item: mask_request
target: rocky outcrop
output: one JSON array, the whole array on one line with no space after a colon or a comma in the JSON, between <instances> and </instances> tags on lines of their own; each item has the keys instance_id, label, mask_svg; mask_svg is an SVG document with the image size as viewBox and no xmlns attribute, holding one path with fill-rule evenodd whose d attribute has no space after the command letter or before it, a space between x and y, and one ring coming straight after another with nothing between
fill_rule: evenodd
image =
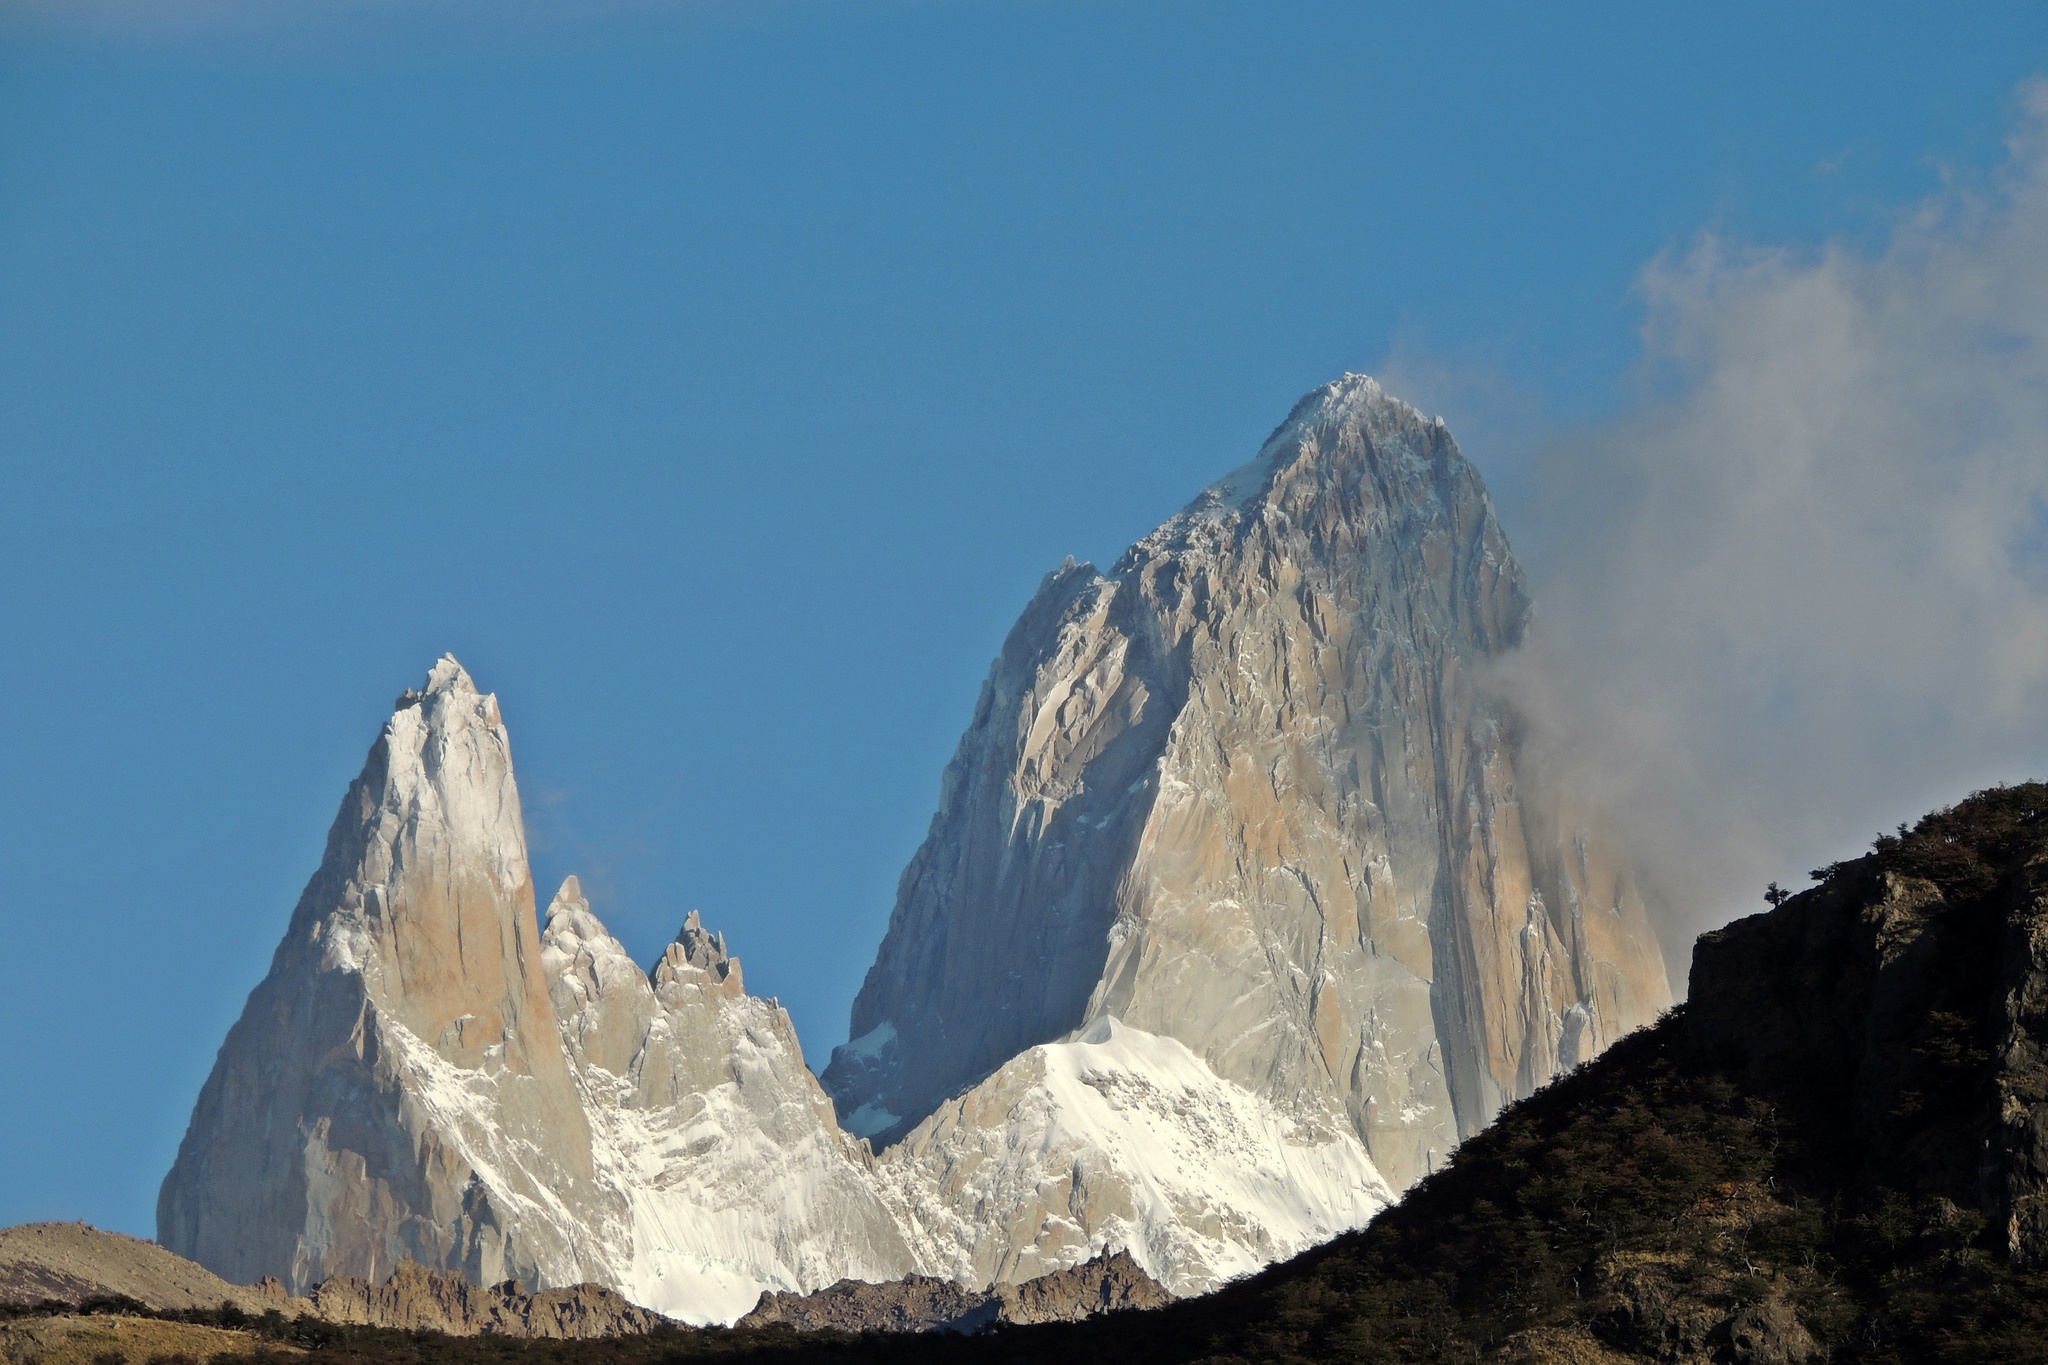
<instances>
[{"instance_id":1,"label":"rocky outcrop","mask_svg":"<svg viewBox=\"0 0 2048 1365\"><path fill-rule=\"evenodd\" d=\"M1077 1265L1017 1284L1006 1284L984 1291L969 1290L949 1280L919 1275L884 1284L846 1280L810 1295L768 1294L736 1325L742 1328L783 1325L806 1331L898 1333L938 1331L971 1332L994 1323L1072 1322L1103 1313L1159 1307L1173 1298L1125 1252L1103 1254Z\"/></svg>"},{"instance_id":2,"label":"rocky outcrop","mask_svg":"<svg viewBox=\"0 0 2048 1365\"><path fill-rule=\"evenodd\" d=\"M636 1306L610 1289L591 1284L531 1292L516 1281L481 1287L456 1274L438 1273L406 1261L379 1285L343 1276L318 1285L307 1298L314 1316L340 1325L369 1325L409 1331L426 1330L461 1336L488 1334L530 1338L589 1339L642 1333L673 1324L668 1318Z\"/></svg>"},{"instance_id":3,"label":"rocky outcrop","mask_svg":"<svg viewBox=\"0 0 2048 1365\"><path fill-rule=\"evenodd\" d=\"M583 1234L622 1223L624 1203L594 1180L590 1133L570 1077L544 975L522 820L506 732L495 697L480 693L453 658L443 658L419 691L405 693L341 806L321 866L304 891L269 971L225 1041L159 1198L158 1229L163 1244L237 1282L274 1274L297 1294L338 1275L379 1283L407 1259L492 1284L512 1278L558 1285L615 1278L602 1238Z\"/></svg>"},{"instance_id":4,"label":"rocky outcrop","mask_svg":"<svg viewBox=\"0 0 2048 1365\"><path fill-rule=\"evenodd\" d=\"M1701 938L1695 951L1685 1033L1703 1060L1841 1130L1855 1180L1982 1214L2015 1265L2048 1267L2048 783L1988 791L1880 840L1871 855L1826 869L1824 885Z\"/></svg>"},{"instance_id":5,"label":"rocky outcrop","mask_svg":"<svg viewBox=\"0 0 2048 1365\"><path fill-rule=\"evenodd\" d=\"M781 1325L804 1331L907 1333L938 1331L973 1332L996 1320L1000 1307L994 1296L939 1277L916 1275L880 1284L848 1278L811 1294L764 1294L754 1309L734 1324L742 1329Z\"/></svg>"},{"instance_id":6,"label":"rocky outcrop","mask_svg":"<svg viewBox=\"0 0 2048 1365\"><path fill-rule=\"evenodd\" d=\"M1001 1285L996 1292L1002 1304L1000 1320L1019 1324L1078 1321L1105 1313L1161 1307L1174 1298L1126 1252L1103 1253L1087 1262L1013 1285Z\"/></svg>"},{"instance_id":7,"label":"rocky outcrop","mask_svg":"<svg viewBox=\"0 0 2048 1365\"><path fill-rule=\"evenodd\" d=\"M1655 1015L1670 1002L1660 952L1628 868L1570 797L1529 769L1514 711L1485 687L1486 667L1520 641L1529 610L1523 583L1480 480L1440 423L1385 395L1371 379L1350 375L1306 397L1250 464L1223 479L1103 573L1071 562L1048 577L1005 643L946 776L929 836L904 874L887 936L853 1008L852 1035L824 1076L851 1128L886 1143L1020 1053L1105 1017L1183 1043L1216 1072L1315 1126L1339 1117L1397 1189L1422 1176L1501 1108Z\"/></svg>"}]
</instances>

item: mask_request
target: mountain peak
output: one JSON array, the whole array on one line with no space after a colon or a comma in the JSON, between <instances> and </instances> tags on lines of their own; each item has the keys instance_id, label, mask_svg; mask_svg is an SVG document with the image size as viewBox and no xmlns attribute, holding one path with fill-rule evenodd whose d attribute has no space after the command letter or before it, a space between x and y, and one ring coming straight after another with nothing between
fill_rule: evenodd
<instances>
[{"instance_id":1,"label":"mountain peak","mask_svg":"<svg viewBox=\"0 0 2048 1365\"><path fill-rule=\"evenodd\" d=\"M1291 457L1305 453L1322 457L1381 453L1382 445L1408 446L1420 437L1433 451L1438 442L1425 438L1446 436L1443 419L1426 415L1413 405L1387 392L1374 377L1349 372L1303 396L1261 447L1259 460L1277 467L1292 463Z\"/></svg>"},{"instance_id":2,"label":"mountain peak","mask_svg":"<svg viewBox=\"0 0 2048 1365\"><path fill-rule=\"evenodd\" d=\"M588 903L581 890L579 877L573 874L566 877L548 907L545 918L551 922L559 914L575 909L588 909Z\"/></svg>"},{"instance_id":3,"label":"mountain peak","mask_svg":"<svg viewBox=\"0 0 2048 1365\"><path fill-rule=\"evenodd\" d=\"M452 653L444 653L429 671L422 691L424 695L448 692L475 694L478 690L470 676Z\"/></svg>"}]
</instances>

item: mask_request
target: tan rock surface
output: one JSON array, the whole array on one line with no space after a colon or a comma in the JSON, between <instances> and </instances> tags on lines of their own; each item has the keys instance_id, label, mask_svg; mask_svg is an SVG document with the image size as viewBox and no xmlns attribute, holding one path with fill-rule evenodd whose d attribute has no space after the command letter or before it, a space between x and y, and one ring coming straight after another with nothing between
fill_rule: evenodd
<instances>
[{"instance_id":1,"label":"tan rock surface","mask_svg":"<svg viewBox=\"0 0 2048 1365\"><path fill-rule=\"evenodd\" d=\"M620 1200L593 1182L589 1132L571 1079L544 977L518 794L496 697L480 693L453 658L443 658L420 691L405 693L333 823L323 864L306 888L270 969L223 1045L159 1198L158 1233L164 1244L239 1282L274 1274L296 1293L337 1275L379 1282L404 1260L462 1272L475 1281L568 1284L611 1278L592 1230L620 1220Z\"/></svg>"},{"instance_id":2,"label":"tan rock surface","mask_svg":"<svg viewBox=\"0 0 2048 1365\"><path fill-rule=\"evenodd\" d=\"M1671 1000L1660 952L1627 866L1571 799L1528 772L1513 711L1483 685L1488 664L1519 642L1529 611L1522 581L1479 478L1443 427L1354 375L1307 396L1259 454L1101 573L1073 563L1049 576L1006 642L947 775L929 837L905 872L886 939L853 1009L852 1034L825 1077L853 1128L885 1142L1020 1051L1105 1016L1184 1042L1222 1075L1312 1118L1342 1112L1397 1189L1417 1180L1508 1102L1654 1016Z\"/></svg>"}]
</instances>

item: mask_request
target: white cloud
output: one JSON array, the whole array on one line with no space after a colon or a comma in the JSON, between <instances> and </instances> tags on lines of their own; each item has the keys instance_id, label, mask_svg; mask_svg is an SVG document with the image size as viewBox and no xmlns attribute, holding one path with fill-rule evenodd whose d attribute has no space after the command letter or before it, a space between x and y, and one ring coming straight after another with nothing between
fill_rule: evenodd
<instances>
[{"instance_id":1,"label":"white cloud","mask_svg":"<svg viewBox=\"0 0 2048 1365\"><path fill-rule=\"evenodd\" d=\"M1658 393L1626 420L1557 445L1539 461L1540 517L1521 531L1536 578L1538 633L1511 671L1546 747L1598 781L1672 904L1673 947L1732 915L1758 910L1767 878L1799 883L1806 868L1859 851L1878 830L1993 781L2048 775L2048 81L2027 88L2006 164L1976 192L1951 187L1904 218L1881 248L1833 245L1815 254L1747 247L1710 236L1646 269L1648 372Z\"/></svg>"}]
</instances>

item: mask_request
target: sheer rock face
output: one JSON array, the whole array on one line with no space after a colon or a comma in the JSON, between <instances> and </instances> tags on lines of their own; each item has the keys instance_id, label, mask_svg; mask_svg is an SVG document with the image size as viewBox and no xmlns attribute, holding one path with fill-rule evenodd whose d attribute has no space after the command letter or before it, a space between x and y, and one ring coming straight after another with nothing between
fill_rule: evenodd
<instances>
[{"instance_id":1,"label":"sheer rock face","mask_svg":"<svg viewBox=\"0 0 2048 1365\"><path fill-rule=\"evenodd\" d=\"M274 1274L297 1293L338 1275L379 1283L406 1259L489 1283L515 1278L552 1285L611 1279L612 1268L578 1231L617 1216L617 1199L595 1183L589 1130L572 1085L545 979L509 741L495 697L479 693L456 661L444 657L420 691L405 693L331 827L324 862L304 891L270 969L223 1045L158 1201L159 1239L235 1282Z\"/></svg>"},{"instance_id":2,"label":"sheer rock face","mask_svg":"<svg viewBox=\"0 0 2048 1365\"><path fill-rule=\"evenodd\" d=\"M1479 478L1442 427L1354 375L1307 396L1257 456L1125 554L1107 575L1071 563L1049 576L1004 645L945 778L930 835L904 874L886 938L853 1008L853 1042L837 1052L825 1080L853 1129L886 1142L1021 1051L1107 1016L1186 1044L1219 1074L1314 1122L1334 1106L1398 1189L1412 1183L1509 1102L1653 1016L1670 1002L1660 953L1628 871L1561 793L1537 787L1524 762L1513 713L1481 686L1488 661L1518 643L1529 611L1524 586Z\"/></svg>"},{"instance_id":3,"label":"sheer rock face","mask_svg":"<svg viewBox=\"0 0 2048 1365\"><path fill-rule=\"evenodd\" d=\"M808 1293L844 1277L892 1280L922 1266L871 1179L866 1145L839 1131L830 1102L806 1065L789 1015L776 1004L744 993L740 963L693 911L648 978L597 920L571 877L550 906L542 951L564 1042L594 1134L598 1175L625 1200L628 1228L606 1239L617 1247L618 1287L635 1301L696 1321L729 1321L750 1309L763 1291Z\"/></svg>"},{"instance_id":4,"label":"sheer rock face","mask_svg":"<svg viewBox=\"0 0 2048 1365\"><path fill-rule=\"evenodd\" d=\"M441 660L420 692L407 692L348 796L272 966L223 1046L159 1199L159 1236L166 1246L239 1283L274 1275L291 1294L346 1281L380 1287L407 1260L487 1285L515 1279L548 1288L594 1282L691 1321L731 1320L766 1290L808 1292L850 1274L888 1280L917 1268L895 1216L871 1182L867 1147L842 1133L781 1008L746 994L739 962L693 912L649 976L603 928L570 878L540 935L506 733L495 698L479 693L454 659Z\"/></svg>"}]
</instances>

